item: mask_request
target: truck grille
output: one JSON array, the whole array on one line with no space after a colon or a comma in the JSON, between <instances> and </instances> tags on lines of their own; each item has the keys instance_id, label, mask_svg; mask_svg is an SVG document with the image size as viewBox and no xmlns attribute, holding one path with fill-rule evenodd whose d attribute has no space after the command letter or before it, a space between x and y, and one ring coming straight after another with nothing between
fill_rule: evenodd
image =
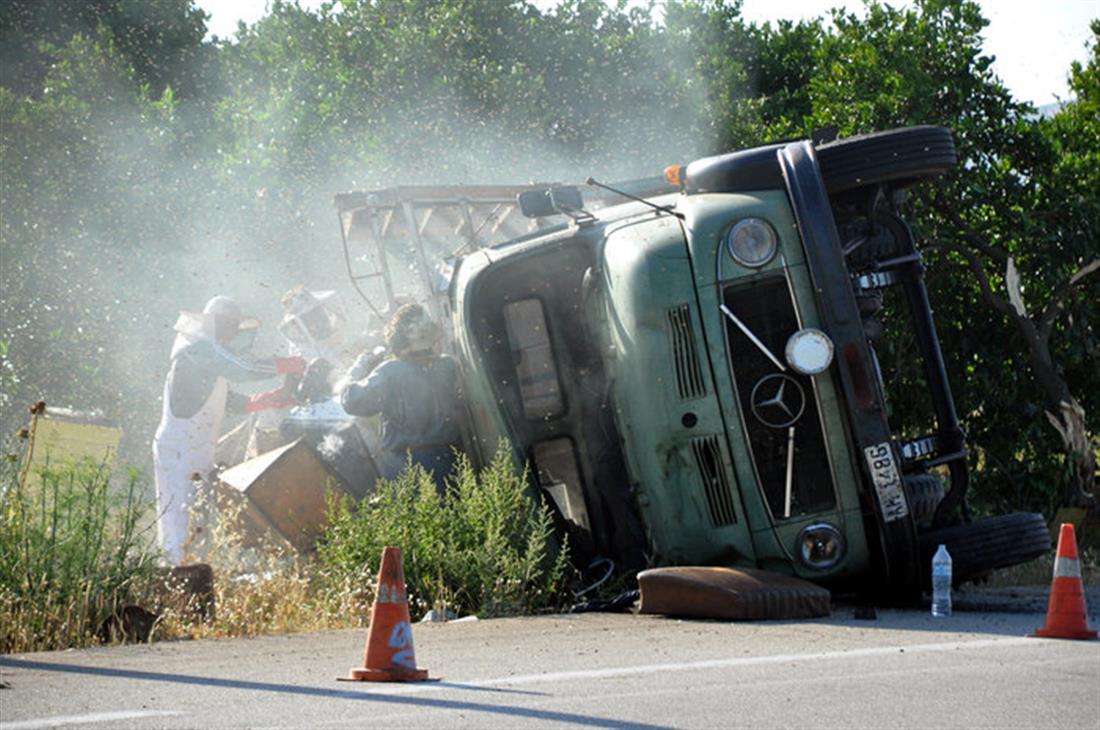
<instances>
[{"instance_id":1,"label":"truck grille","mask_svg":"<svg viewBox=\"0 0 1100 730\"><path fill-rule=\"evenodd\" d=\"M708 436L693 439L691 445L694 458L706 495L709 513L713 526L717 527L736 523L733 494L731 490L717 436Z\"/></svg>"},{"instance_id":2,"label":"truck grille","mask_svg":"<svg viewBox=\"0 0 1100 730\"><path fill-rule=\"evenodd\" d=\"M812 379L790 370L783 372L728 318L726 324L733 376L758 479L774 518L780 519L829 509L835 505L835 493ZM787 340L799 327L789 287L784 276L776 277L747 286L727 288L723 294L725 306L778 358L783 358ZM794 452L790 499L786 493L790 428L794 430ZM800 415L793 417L798 391L802 391L803 408ZM782 404L775 403L781 384L784 388ZM756 412L753 407L753 392L758 387ZM770 413L764 402L773 400Z\"/></svg>"},{"instance_id":3,"label":"truck grille","mask_svg":"<svg viewBox=\"0 0 1100 730\"><path fill-rule=\"evenodd\" d=\"M696 340L692 325L690 307L685 304L667 310L672 352L678 392L682 400L696 399L707 395L699 358Z\"/></svg>"}]
</instances>

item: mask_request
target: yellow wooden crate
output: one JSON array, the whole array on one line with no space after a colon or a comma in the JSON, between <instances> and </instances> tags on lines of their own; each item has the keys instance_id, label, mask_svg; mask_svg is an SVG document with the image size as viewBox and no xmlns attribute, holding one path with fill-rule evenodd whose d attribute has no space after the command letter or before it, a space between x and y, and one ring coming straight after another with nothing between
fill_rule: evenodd
<instances>
[{"instance_id":1,"label":"yellow wooden crate","mask_svg":"<svg viewBox=\"0 0 1100 730\"><path fill-rule=\"evenodd\" d=\"M95 463L110 465L115 460L121 435L121 428L110 425L99 415L52 408L48 408L45 414L38 419L30 465L30 478L35 479L42 466L49 464L70 463L87 459Z\"/></svg>"}]
</instances>

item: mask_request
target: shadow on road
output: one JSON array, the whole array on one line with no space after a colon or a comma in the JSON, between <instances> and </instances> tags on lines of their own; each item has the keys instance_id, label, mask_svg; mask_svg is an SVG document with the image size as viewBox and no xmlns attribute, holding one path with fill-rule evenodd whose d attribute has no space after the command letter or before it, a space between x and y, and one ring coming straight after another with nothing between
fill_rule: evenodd
<instances>
[{"instance_id":1,"label":"shadow on road","mask_svg":"<svg viewBox=\"0 0 1100 730\"><path fill-rule=\"evenodd\" d=\"M377 684L369 691L344 690L273 683L125 669L80 666L58 663L0 657L0 667L137 680L155 681L177 684L269 692L332 699L354 700L421 708L481 712L526 719L555 721L577 726L607 728L634 728L650 730L664 730L667 726L639 723L629 723L618 720L574 713L436 698L387 694L377 691ZM437 683L431 686L450 689L488 691L507 694L542 695L546 693L449 683Z\"/></svg>"}]
</instances>

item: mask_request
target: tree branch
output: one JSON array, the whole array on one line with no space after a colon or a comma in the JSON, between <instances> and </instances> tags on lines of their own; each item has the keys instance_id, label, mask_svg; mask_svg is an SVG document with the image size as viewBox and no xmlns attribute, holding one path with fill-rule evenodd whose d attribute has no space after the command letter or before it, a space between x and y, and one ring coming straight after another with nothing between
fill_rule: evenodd
<instances>
[{"instance_id":1,"label":"tree branch","mask_svg":"<svg viewBox=\"0 0 1100 730\"><path fill-rule=\"evenodd\" d=\"M977 277L983 297L991 307L1013 320L1020 319L1020 316L1014 307L1007 301L997 296L993 289L987 273L979 259L971 250L960 249L960 253L965 257L970 268Z\"/></svg>"},{"instance_id":2,"label":"tree branch","mask_svg":"<svg viewBox=\"0 0 1100 730\"><path fill-rule=\"evenodd\" d=\"M957 230L957 234L971 247L997 261L1006 265L1010 255L1008 251L1000 247L992 245L981 239L954 209L945 204L940 198L936 199L938 212L949 220Z\"/></svg>"},{"instance_id":3,"label":"tree branch","mask_svg":"<svg viewBox=\"0 0 1100 730\"><path fill-rule=\"evenodd\" d=\"M1058 314L1062 310L1065 300L1071 293L1076 285L1084 278L1100 269L1100 258L1096 258L1080 268L1071 276L1055 288L1039 319L1038 325L1041 336L1046 337L1051 329Z\"/></svg>"}]
</instances>

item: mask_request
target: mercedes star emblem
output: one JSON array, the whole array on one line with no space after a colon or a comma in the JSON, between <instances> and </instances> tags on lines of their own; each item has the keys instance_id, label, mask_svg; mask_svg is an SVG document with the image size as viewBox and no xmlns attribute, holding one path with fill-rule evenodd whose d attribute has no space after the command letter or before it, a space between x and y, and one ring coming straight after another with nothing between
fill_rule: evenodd
<instances>
[{"instance_id":1,"label":"mercedes star emblem","mask_svg":"<svg viewBox=\"0 0 1100 730\"><path fill-rule=\"evenodd\" d=\"M785 374L776 373L762 377L754 387L751 394L751 406L754 414L758 420L769 427L780 429L789 427L799 419L805 409L805 394L801 385L793 378Z\"/></svg>"}]
</instances>

